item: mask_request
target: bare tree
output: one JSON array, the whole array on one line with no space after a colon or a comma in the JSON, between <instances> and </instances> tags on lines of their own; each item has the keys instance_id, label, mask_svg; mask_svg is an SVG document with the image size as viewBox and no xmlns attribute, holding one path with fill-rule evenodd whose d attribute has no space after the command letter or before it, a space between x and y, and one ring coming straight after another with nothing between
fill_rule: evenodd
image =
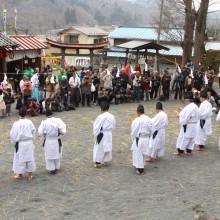
<instances>
[{"instance_id":1,"label":"bare tree","mask_svg":"<svg viewBox=\"0 0 220 220\"><path fill-rule=\"evenodd\" d=\"M168 5L164 5L168 12L164 11L164 17L169 23L169 27L178 28L176 27L183 28L184 32L184 39L179 38L180 46L182 47L183 51L182 64L185 64L188 59L191 59L192 55L192 51L194 47L193 59L195 64L198 65L198 62L202 60L204 55L205 49L206 25L207 27L207 17L209 6L219 3L219 1L215 0L201 0L200 3L195 0L177 0L175 1L171 0L167 0ZM174 43L175 41L169 31L165 31L167 35ZM171 13L168 11L172 8L176 8L176 11ZM182 25L183 19L180 18L184 18L184 25Z\"/></svg>"},{"instance_id":2,"label":"bare tree","mask_svg":"<svg viewBox=\"0 0 220 220\"><path fill-rule=\"evenodd\" d=\"M182 62L183 66L190 58L190 61L192 56L193 40L194 35L195 17L195 10L193 7L193 0L185 0L183 2L185 9L185 16L184 33L184 39L182 45L183 53Z\"/></svg>"},{"instance_id":3,"label":"bare tree","mask_svg":"<svg viewBox=\"0 0 220 220\"><path fill-rule=\"evenodd\" d=\"M203 60L203 58L205 51L205 40L206 32L207 16L209 4L209 0L201 0L201 3L199 8L197 12L196 13L196 27L195 31L194 50L194 64L197 66L199 62Z\"/></svg>"}]
</instances>

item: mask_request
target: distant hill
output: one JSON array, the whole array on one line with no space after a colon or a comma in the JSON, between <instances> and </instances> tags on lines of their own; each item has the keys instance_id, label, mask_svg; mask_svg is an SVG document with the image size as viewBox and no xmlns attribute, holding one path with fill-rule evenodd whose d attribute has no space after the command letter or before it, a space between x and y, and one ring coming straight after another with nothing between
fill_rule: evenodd
<instances>
[{"instance_id":1,"label":"distant hill","mask_svg":"<svg viewBox=\"0 0 220 220\"><path fill-rule=\"evenodd\" d=\"M156 4L146 2L145 4L137 4L138 1L118 0L16 0L17 12L17 27L24 32L28 32L32 34L44 34L49 30L62 28L73 25L87 25L91 26L98 25L137 25L142 26L151 25L156 22L159 13ZM7 22L8 28L12 28L14 24L14 0L6 0L7 18ZM0 19L0 30L3 25L2 19ZM13 31L8 30L11 34Z\"/></svg>"}]
</instances>

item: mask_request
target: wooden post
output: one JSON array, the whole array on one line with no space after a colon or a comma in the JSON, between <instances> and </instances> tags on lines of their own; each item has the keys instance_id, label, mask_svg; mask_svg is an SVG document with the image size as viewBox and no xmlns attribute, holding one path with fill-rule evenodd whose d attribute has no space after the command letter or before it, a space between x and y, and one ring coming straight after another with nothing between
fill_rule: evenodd
<instances>
[{"instance_id":1,"label":"wooden post","mask_svg":"<svg viewBox=\"0 0 220 220\"><path fill-rule=\"evenodd\" d=\"M158 62L159 54L159 50L156 50L156 54L157 64L156 62L157 66L157 70L159 73L159 60Z\"/></svg>"},{"instance_id":2,"label":"wooden post","mask_svg":"<svg viewBox=\"0 0 220 220\"><path fill-rule=\"evenodd\" d=\"M128 55L129 49L126 49L126 53L125 64L126 67L128 60Z\"/></svg>"},{"instance_id":3,"label":"wooden post","mask_svg":"<svg viewBox=\"0 0 220 220\"><path fill-rule=\"evenodd\" d=\"M61 50L61 57L62 55L61 60L61 67L64 68L65 58L65 50L67 49L63 48Z\"/></svg>"},{"instance_id":4,"label":"wooden post","mask_svg":"<svg viewBox=\"0 0 220 220\"><path fill-rule=\"evenodd\" d=\"M90 66L93 67L93 58L94 56L93 49L90 49Z\"/></svg>"},{"instance_id":5,"label":"wooden post","mask_svg":"<svg viewBox=\"0 0 220 220\"><path fill-rule=\"evenodd\" d=\"M138 62L139 50L137 50L136 59L136 64L138 64Z\"/></svg>"}]
</instances>

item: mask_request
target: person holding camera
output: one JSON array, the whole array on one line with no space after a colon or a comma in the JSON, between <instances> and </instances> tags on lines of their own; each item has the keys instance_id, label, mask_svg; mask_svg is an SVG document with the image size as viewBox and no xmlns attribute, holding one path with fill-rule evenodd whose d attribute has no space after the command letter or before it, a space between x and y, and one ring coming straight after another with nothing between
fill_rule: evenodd
<instances>
[{"instance_id":1,"label":"person holding camera","mask_svg":"<svg viewBox=\"0 0 220 220\"><path fill-rule=\"evenodd\" d=\"M155 98L153 99L157 98L158 92L161 82L161 77L159 76L159 72L157 71L155 71L153 75L151 77L152 86L151 89L150 97L151 99Z\"/></svg>"},{"instance_id":2,"label":"person holding camera","mask_svg":"<svg viewBox=\"0 0 220 220\"><path fill-rule=\"evenodd\" d=\"M47 77L45 82L46 88L45 88L46 90L46 98L48 98L54 93L55 93L56 84L58 84L58 79L57 81L56 76L54 76L51 70L50 69L48 73L48 77Z\"/></svg>"},{"instance_id":3,"label":"person holding camera","mask_svg":"<svg viewBox=\"0 0 220 220\"><path fill-rule=\"evenodd\" d=\"M133 91L134 99L138 102L140 101L140 97L141 91L140 86L141 88L142 79L139 71L136 71L133 81Z\"/></svg>"},{"instance_id":4,"label":"person holding camera","mask_svg":"<svg viewBox=\"0 0 220 220\"><path fill-rule=\"evenodd\" d=\"M91 80L88 74L86 75L85 75L82 81L82 105L84 108L85 104L85 100L86 100L88 108L89 107L91 107L90 103L91 99Z\"/></svg>"}]
</instances>

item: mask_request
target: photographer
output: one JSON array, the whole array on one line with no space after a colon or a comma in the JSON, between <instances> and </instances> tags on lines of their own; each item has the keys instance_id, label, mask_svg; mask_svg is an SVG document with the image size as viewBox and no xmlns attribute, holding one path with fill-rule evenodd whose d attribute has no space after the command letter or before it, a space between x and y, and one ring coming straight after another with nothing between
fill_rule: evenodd
<instances>
[{"instance_id":1,"label":"photographer","mask_svg":"<svg viewBox=\"0 0 220 220\"><path fill-rule=\"evenodd\" d=\"M91 107L90 103L91 97L91 80L89 76L90 75L86 75L86 77L85 75L82 81L82 105L84 108L85 104L85 99L87 102L87 106L90 107Z\"/></svg>"},{"instance_id":2,"label":"photographer","mask_svg":"<svg viewBox=\"0 0 220 220\"><path fill-rule=\"evenodd\" d=\"M133 81L133 91L134 99L137 100L138 103L140 100L141 89L140 89L142 81L142 79L139 71L136 71Z\"/></svg>"},{"instance_id":3,"label":"photographer","mask_svg":"<svg viewBox=\"0 0 220 220\"><path fill-rule=\"evenodd\" d=\"M54 93L55 93L56 84L58 84L58 79L57 81L56 76L53 75L51 70L50 72L49 70L48 75L48 77L46 79L46 98L48 98Z\"/></svg>"}]
</instances>

